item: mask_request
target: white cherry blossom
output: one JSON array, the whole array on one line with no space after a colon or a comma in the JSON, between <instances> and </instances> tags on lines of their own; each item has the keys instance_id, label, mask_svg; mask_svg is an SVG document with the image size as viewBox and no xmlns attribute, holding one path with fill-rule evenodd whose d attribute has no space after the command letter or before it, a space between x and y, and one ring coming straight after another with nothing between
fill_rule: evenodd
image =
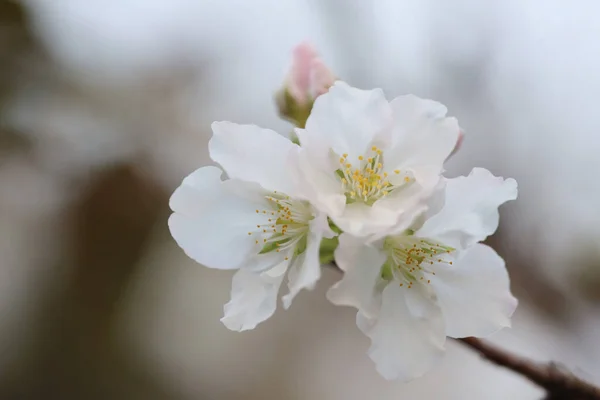
<instances>
[{"instance_id":1,"label":"white cherry blossom","mask_svg":"<svg viewBox=\"0 0 600 400\"><path fill-rule=\"evenodd\" d=\"M288 163L296 158L292 155L298 151L298 146L274 132L254 126L222 122L213 124L213 137L209 144L211 158L222 166L230 179L222 180L222 169L212 166L200 168L185 178L169 200L173 213L169 219L169 227L172 235L190 258L210 268L238 270L233 279L231 301L224 306L225 314L222 321L230 330L251 330L275 312L280 285L287 273L289 293L283 297L284 308L288 308L296 294L303 288L312 288L320 276L319 247L322 236L332 237L325 215L316 211L300 194L293 182Z\"/></svg>"},{"instance_id":2,"label":"white cherry blossom","mask_svg":"<svg viewBox=\"0 0 600 400\"><path fill-rule=\"evenodd\" d=\"M510 326L510 318L518 303L509 290L509 279L503 259L491 248L478 242L483 240L497 229L499 217L498 206L517 197L517 186L514 180L495 177L486 169L474 169L469 176L446 180L444 186L431 198L428 212L408 229L392 229L385 235L370 243L345 233L340 236L340 243L335 254L336 263L344 272L344 277L329 290L328 297L335 304L357 307L357 325L372 341L369 354L381 375L388 379L408 380L421 376L443 355L446 336L457 338L472 336L487 336L504 327Z\"/></svg>"},{"instance_id":3,"label":"white cherry blossom","mask_svg":"<svg viewBox=\"0 0 600 400\"><path fill-rule=\"evenodd\" d=\"M295 129L301 145L298 166L304 187L303 191L315 207L324 212L344 231L356 236L367 236L393 226L409 226L415 217L427 209L426 200L438 185L444 162L455 148L459 135L457 119L446 117L447 109L442 104L410 95L400 96L388 103L381 90L360 90L338 80L326 94L317 97L304 129Z\"/></svg>"}]
</instances>

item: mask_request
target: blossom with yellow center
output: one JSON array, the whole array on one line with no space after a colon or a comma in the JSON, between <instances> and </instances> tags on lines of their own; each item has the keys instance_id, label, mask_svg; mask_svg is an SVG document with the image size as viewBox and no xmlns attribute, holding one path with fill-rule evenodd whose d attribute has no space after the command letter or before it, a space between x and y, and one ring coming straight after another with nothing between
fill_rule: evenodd
<instances>
[{"instance_id":1,"label":"blossom with yellow center","mask_svg":"<svg viewBox=\"0 0 600 400\"><path fill-rule=\"evenodd\" d=\"M398 97L388 103L381 90L360 90L338 81L324 94L317 98L304 128L295 130L301 145L296 166L301 184L306 187L307 200L317 209L327 214L340 229L357 236L365 237L400 223L408 226L416 216L423 212L426 201L440 182L444 162L455 147L459 133L459 126L454 118L446 117L446 108L439 103L410 95Z\"/></svg>"},{"instance_id":2,"label":"blossom with yellow center","mask_svg":"<svg viewBox=\"0 0 600 400\"><path fill-rule=\"evenodd\" d=\"M406 184L410 183L412 179L408 172L403 173L399 178L397 176L401 174L400 170L389 171L396 176L394 176L388 178L389 174L384 168L382 152L377 146L372 146L370 150L370 156L365 160L364 156L358 156L358 161L353 165L347 158L347 154L342 155L339 160L340 167L337 171L348 202L360 201L368 205L371 205L394 190Z\"/></svg>"},{"instance_id":3,"label":"blossom with yellow center","mask_svg":"<svg viewBox=\"0 0 600 400\"><path fill-rule=\"evenodd\" d=\"M440 190L444 196L432 197L431 202L444 198L442 206L430 204L431 215L422 220L415 221L409 230L390 229L390 233L380 239L368 242L344 233L339 238L340 243L335 255L336 264L345 272L343 278L330 289L327 296L335 304L357 307L357 325L371 340L370 357L376 364L378 372L388 379L408 380L421 376L437 362L444 353L445 337L487 336L504 327L508 327L517 302L510 292L508 275L503 260L489 247L480 243L498 227L498 206L517 197L517 186L514 180L494 177L488 170L474 169L469 176L447 180Z\"/></svg>"},{"instance_id":4,"label":"blossom with yellow center","mask_svg":"<svg viewBox=\"0 0 600 400\"><path fill-rule=\"evenodd\" d=\"M430 283L431 277L435 275L435 269L434 265L443 264L453 265L453 261L448 261L448 256L452 254L456 249L430 240L420 238L410 235L388 236L384 241L383 248L388 256L387 260L382 267L381 274L382 279L391 281L392 280L398 281L400 287L412 288L413 284L421 282Z\"/></svg>"},{"instance_id":5,"label":"blossom with yellow center","mask_svg":"<svg viewBox=\"0 0 600 400\"><path fill-rule=\"evenodd\" d=\"M285 260L289 260L291 257L299 255L306 249L306 245L310 222L314 217L312 208L306 201L300 200L295 200L284 194L274 191L272 194L265 196L268 208L260 210L256 208L255 213L264 215L268 217L265 222L256 225L256 229L248 232L248 235L256 237L255 244L260 246L259 254L265 254L272 251L286 253Z\"/></svg>"},{"instance_id":6,"label":"blossom with yellow center","mask_svg":"<svg viewBox=\"0 0 600 400\"><path fill-rule=\"evenodd\" d=\"M304 288L312 288L320 276L319 249L322 237L333 237L326 216L311 205L291 178L288 162L298 150L298 146L274 132L253 126L222 122L213 124L213 137L209 144L211 158L221 166L230 179L222 180L222 170L216 167L203 167L186 177L170 198L170 203L173 213L169 219L170 232L189 257L210 268L238 270L233 279L230 302L225 305L222 322L231 330L248 330L270 317L275 312L280 285L287 275L289 292L282 297L284 307L288 308L296 295Z\"/></svg>"}]
</instances>

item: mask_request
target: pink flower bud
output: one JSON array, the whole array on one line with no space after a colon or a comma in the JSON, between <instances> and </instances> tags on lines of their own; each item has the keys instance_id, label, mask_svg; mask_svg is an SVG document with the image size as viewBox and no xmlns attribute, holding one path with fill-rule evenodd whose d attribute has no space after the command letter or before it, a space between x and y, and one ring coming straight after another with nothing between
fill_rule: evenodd
<instances>
[{"instance_id":1,"label":"pink flower bud","mask_svg":"<svg viewBox=\"0 0 600 400\"><path fill-rule=\"evenodd\" d=\"M329 69L319 57L313 46L308 43L302 43L293 50L293 59L291 68L287 78L286 87L289 93L298 105L302 106L312 102L318 96L326 92L335 81L335 77Z\"/></svg>"}]
</instances>

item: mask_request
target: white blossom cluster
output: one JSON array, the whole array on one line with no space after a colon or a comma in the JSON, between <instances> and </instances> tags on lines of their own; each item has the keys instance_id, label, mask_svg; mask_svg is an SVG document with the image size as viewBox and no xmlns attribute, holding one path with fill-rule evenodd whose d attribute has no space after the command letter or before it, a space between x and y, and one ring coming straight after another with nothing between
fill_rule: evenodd
<instances>
[{"instance_id":1,"label":"white blossom cluster","mask_svg":"<svg viewBox=\"0 0 600 400\"><path fill-rule=\"evenodd\" d=\"M312 289L320 277L321 262L331 258L345 274L326 294L332 303L357 308L357 327L372 340L369 354L381 375L388 379L410 380L425 374L443 354L446 337L486 336L508 325L518 301L512 296L504 261L492 248L480 243L498 228L498 206L517 197L516 180L495 177L487 170L475 167L469 175L452 179L443 177L445 160L457 149L463 137L456 119L448 117L445 105L408 94L387 102L382 90L360 90L336 79L311 50L303 44L296 52L295 62L280 97L285 101L279 112L297 125L293 141L269 129L226 122L213 122L213 136L209 144L210 158L222 167L204 166L187 176L171 197L169 225L173 237L189 257L210 268L238 270L233 279L230 301L225 305L222 321L229 329L240 331L254 328L275 313L281 284L286 280L289 291L281 298L285 309L302 289Z\"/></svg>"}]
</instances>

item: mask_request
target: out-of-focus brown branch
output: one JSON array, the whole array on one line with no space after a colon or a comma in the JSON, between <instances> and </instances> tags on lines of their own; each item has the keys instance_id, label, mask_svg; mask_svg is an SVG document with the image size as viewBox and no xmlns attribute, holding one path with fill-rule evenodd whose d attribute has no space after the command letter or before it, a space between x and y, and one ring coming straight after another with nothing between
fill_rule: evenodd
<instances>
[{"instance_id":1,"label":"out-of-focus brown branch","mask_svg":"<svg viewBox=\"0 0 600 400\"><path fill-rule=\"evenodd\" d=\"M460 339L458 340L466 346L477 352L485 359L495 364L506 368L526 378L546 390L547 394L546 399L585 400L589 400L600 399L600 388L593 385L580 379L567 370L560 368L557 364L553 363L544 364L535 362L504 350L485 341L472 337Z\"/></svg>"}]
</instances>

